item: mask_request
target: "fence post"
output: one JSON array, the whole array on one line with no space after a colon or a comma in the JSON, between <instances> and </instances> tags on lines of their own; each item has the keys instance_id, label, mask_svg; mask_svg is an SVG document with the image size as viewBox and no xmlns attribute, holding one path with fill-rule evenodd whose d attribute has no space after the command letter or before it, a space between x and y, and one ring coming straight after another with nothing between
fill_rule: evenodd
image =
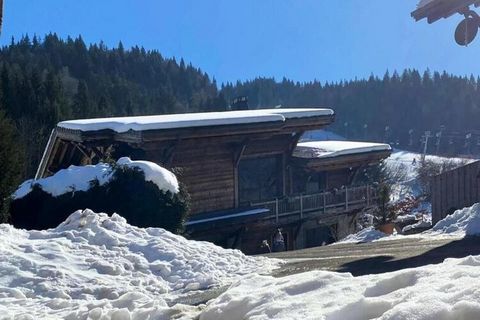
<instances>
[{"instance_id":1,"label":"fence post","mask_svg":"<svg viewBox=\"0 0 480 320\"><path fill-rule=\"evenodd\" d=\"M276 198L275 203L275 207L276 223L280 222L279 221L279 205L278 198Z\"/></svg>"},{"instance_id":2,"label":"fence post","mask_svg":"<svg viewBox=\"0 0 480 320\"><path fill-rule=\"evenodd\" d=\"M349 187L345 186L345 207L348 212L348 188Z\"/></svg>"},{"instance_id":3,"label":"fence post","mask_svg":"<svg viewBox=\"0 0 480 320\"><path fill-rule=\"evenodd\" d=\"M300 194L300 219L303 219L303 194Z\"/></svg>"}]
</instances>

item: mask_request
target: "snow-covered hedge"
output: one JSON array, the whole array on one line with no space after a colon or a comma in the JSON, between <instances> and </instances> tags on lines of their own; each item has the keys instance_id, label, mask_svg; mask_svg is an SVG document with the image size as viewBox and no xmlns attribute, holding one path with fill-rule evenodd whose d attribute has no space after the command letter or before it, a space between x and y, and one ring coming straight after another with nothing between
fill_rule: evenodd
<instances>
[{"instance_id":1,"label":"snow-covered hedge","mask_svg":"<svg viewBox=\"0 0 480 320\"><path fill-rule=\"evenodd\" d=\"M184 188L179 186L175 175L167 170L153 163L145 161L132 161L127 158L122 158L113 166L103 163L93 166L76 167L72 166L48 178L23 183L15 193L10 205L11 223L19 228L32 229L42 229L53 228L62 222L75 210L88 208L110 214L116 213L125 218L130 224L141 227L161 227L174 232L180 231L188 211L188 195Z\"/></svg>"}]
</instances>

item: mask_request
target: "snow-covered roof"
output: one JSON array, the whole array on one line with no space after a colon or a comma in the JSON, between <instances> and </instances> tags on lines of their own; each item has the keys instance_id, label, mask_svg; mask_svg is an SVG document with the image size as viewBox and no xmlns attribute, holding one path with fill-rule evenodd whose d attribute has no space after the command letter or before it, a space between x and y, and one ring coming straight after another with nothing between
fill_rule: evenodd
<instances>
[{"instance_id":1,"label":"snow-covered roof","mask_svg":"<svg viewBox=\"0 0 480 320\"><path fill-rule=\"evenodd\" d=\"M420 8L425 6L434 1L436 0L420 0L418 4L417 3L417 8Z\"/></svg>"},{"instance_id":2,"label":"snow-covered roof","mask_svg":"<svg viewBox=\"0 0 480 320\"><path fill-rule=\"evenodd\" d=\"M288 119L317 117L322 116L331 116L335 113L331 109L319 108L302 108L282 109L266 109L218 112L194 113L163 115L128 117L101 118L93 119L72 120L60 122L57 126L63 128L84 131L112 130L119 133L126 132L130 130L139 131L196 127L226 125L256 123L275 122L284 122Z\"/></svg>"},{"instance_id":3,"label":"snow-covered roof","mask_svg":"<svg viewBox=\"0 0 480 320\"><path fill-rule=\"evenodd\" d=\"M304 142L298 143L293 153L293 157L310 159L323 158L330 158L339 156L378 151L390 151L391 149L390 145L377 143L346 141L310 141L308 142Z\"/></svg>"}]
</instances>

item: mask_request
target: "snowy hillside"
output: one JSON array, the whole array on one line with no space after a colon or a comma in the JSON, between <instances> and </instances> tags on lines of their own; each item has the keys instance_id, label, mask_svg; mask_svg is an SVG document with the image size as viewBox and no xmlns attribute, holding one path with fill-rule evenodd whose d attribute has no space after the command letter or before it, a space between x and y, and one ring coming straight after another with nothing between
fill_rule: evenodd
<instances>
[{"instance_id":1,"label":"snowy hillside","mask_svg":"<svg viewBox=\"0 0 480 320\"><path fill-rule=\"evenodd\" d=\"M0 319L24 316L28 319L60 318L77 319L106 319L145 319L149 316L156 319L171 319L173 312L180 312L181 306L170 308L166 302L185 292L227 284L243 275L260 271L267 272L274 267L275 261L264 258L247 257L237 250L226 250L206 242L190 241L158 228L143 229L131 226L118 214L111 217L86 210L75 212L63 223L56 228L44 231L27 231L15 229L9 225L0 225Z\"/></svg>"}]
</instances>

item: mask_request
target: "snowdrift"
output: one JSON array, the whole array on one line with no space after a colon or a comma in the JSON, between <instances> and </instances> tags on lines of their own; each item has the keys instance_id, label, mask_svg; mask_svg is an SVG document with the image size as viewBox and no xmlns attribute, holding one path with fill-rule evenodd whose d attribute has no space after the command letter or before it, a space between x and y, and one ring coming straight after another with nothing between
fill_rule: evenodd
<instances>
[{"instance_id":1,"label":"snowdrift","mask_svg":"<svg viewBox=\"0 0 480 320\"><path fill-rule=\"evenodd\" d=\"M240 276L261 270L267 272L276 264L265 258L247 257L237 250L225 250L210 243L191 241L159 228L138 228L127 224L125 219L117 215L97 214L89 210L75 212L57 228L44 231L28 231L16 229L9 225L0 225L0 311L3 317L10 318L23 316L27 319L64 318L69 319L145 319L151 317L158 319L170 319L173 314L187 312L186 307L178 306L171 308L166 303L177 295L190 291L229 283Z\"/></svg>"},{"instance_id":2,"label":"snowdrift","mask_svg":"<svg viewBox=\"0 0 480 320\"><path fill-rule=\"evenodd\" d=\"M471 320L478 319L480 312L480 257L468 257L463 259L447 259L444 263L383 274L354 277L350 274L321 271L306 272L281 278L255 275L235 284L226 292L210 303L200 316L200 320L218 320L222 319L237 320L250 319L261 320L270 319L281 320L304 319L315 320L363 320L370 319L393 320L449 320L460 319Z\"/></svg>"},{"instance_id":3,"label":"snowdrift","mask_svg":"<svg viewBox=\"0 0 480 320\"><path fill-rule=\"evenodd\" d=\"M453 214L449 215L435 225L429 233L436 234L447 234L463 236L474 235L480 235L480 204L477 203L470 207L464 208L460 210L455 211Z\"/></svg>"}]
</instances>

